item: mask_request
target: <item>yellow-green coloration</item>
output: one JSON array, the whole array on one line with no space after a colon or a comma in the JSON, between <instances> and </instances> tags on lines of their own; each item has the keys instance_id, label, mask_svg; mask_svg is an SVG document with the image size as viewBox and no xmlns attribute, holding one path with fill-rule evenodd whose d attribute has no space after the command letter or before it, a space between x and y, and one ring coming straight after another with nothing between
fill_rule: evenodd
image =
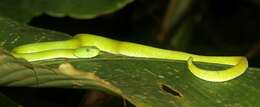
<instances>
[{"instance_id":1,"label":"yellow-green coloration","mask_svg":"<svg viewBox=\"0 0 260 107\"><path fill-rule=\"evenodd\" d=\"M188 61L188 67L191 72L196 76L200 78L208 81L219 82L230 80L235 78L244 73L248 67L248 63L246 58L241 56L206 56L196 55L188 53L176 51L162 49L143 45L134 43L115 40L95 35L89 34L78 34L69 40L49 42L36 43L19 46L13 49L12 52L13 55L20 58L23 58L29 61L34 61L55 58L89 58L97 56L100 51L98 50L108 52L113 54L117 54L124 55L134 57L157 58L163 59L182 60ZM191 61L196 61L201 62L223 64L232 65L234 66L226 70L212 71L201 69L195 66Z\"/></svg>"},{"instance_id":2,"label":"yellow-green coloration","mask_svg":"<svg viewBox=\"0 0 260 107\"><path fill-rule=\"evenodd\" d=\"M199 68L192 63L193 58L191 56L188 60L188 67L193 74L198 77L205 80L216 82L220 82L230 80L235 78L240 75L244 73L245 70L246 72L247 67L245 67L245 65L247 66L248 64L247 59L245 58L241 58L238 62L238 64L228 69L224 70L216 71L212 71Z\"/></svg>"},{"instance_id":3,"label":"yellow-green coloration","mask_svg":"<svg viewBox=\"0 0 260 107\"><path fill-rule=\"evenodd\" d=\"M81 47L74 49L74 53L73 51L74 56L76 56L78 58L89 58L94 57L98 55L100 51L98 48L94 47L90 47L84 46L86 47Z\"/></svg>"},{"instance_id":4,"label":"yellow-green coloration","mask_svg":"<svg viewBox=\"0 0 260 107\"><path fill-rule=\"evenodd\" d=\"M40 51L36 51L37 47L36 49L35 47L34 52L30 53L23 53L18 51L14 51L13 50L12 55L16 57L23 58L29 61L33 61L49 59L56 58L89 58L94 57L98 55L100 50L94 47L80 47L76 48L75 46L75 49L58 49L48 50ZM53 45L48 46L50 47ZM42 48L37 48L39 49L41 49ZM24 51L28 52L27 50Z\"/></svg>"},{"instance_id":5,"label":"yellow-green coloration","mask_svg":"<svg viewBox=\"0 0 260 107\"><path fill-rule=\"evenodd\" d=\"M13 49L12 52L17 53L31 53L36 52L45 51L53 49L74 49L80 47L80 44L79 40L76 39L73 39L69 40L60 41L46 42L38 43L26 44Z\"/></svg>"}]
</instances>

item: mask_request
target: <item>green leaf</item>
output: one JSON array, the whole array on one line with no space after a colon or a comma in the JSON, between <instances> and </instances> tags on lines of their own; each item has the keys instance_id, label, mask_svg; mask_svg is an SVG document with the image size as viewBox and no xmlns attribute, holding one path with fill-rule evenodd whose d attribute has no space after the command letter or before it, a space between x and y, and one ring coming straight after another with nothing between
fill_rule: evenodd
<instances>
[{"instance_id":1,"label":"green leaf","mask_svg":"<svg viewBox=\"0 0 260 107\"><path fill-rule=\"evenodd\" d=\"M1 47L5 47L5 49L9 50L15 47L16 46L23 44L36 42L47 41L51 41L61 39L68 39L70 36L68 34L57 32L39 28L36 28L28 26L22 24L18 24L18 23L13 21L9 19L1 18L0 16L0 45Z\"/></svg>"},{"instance_id":2,"label":"green leaf","mask_svg":"<svg viewBox=\"0 0 260 107\"><path fill-rule=\"evenodd\" d=\"M220 83L215 83L202 80L191 74L186 65L186 61L182 61L142 58L138 58L115 55L104 53L97 57L86 59L70 59L66 60L62 59L55 59L30 63L24 60L15 58L9 55L7 51L1 50L0 53L0 85L5 86L43 87L81 88L85 89L90 88L96 90L100 90L118 95L129 101L138 107L208 107L220 107L224 106L231 107L235 106L242 107L260 107L260 102L257 101L260 99L260 69L256 68L249 68L245 74L233 80ZM13 38L10 34L19 31L20 42L15 41L13 44L7 44L3 47L9 50L10 47L17 46L23 43L31 43L26 39L34 38L37 31L38 30L27 26L23 26L24 30L29 28L25 34L21 30L13 30L13 32L6 32L0 28L1 34L1 38ZM211 69L224 69L229 66L204 63L195 63L199 66ZM55 38L55 40L60 40L64 38L60 37L56 37L56 35L52 35L45 38ZM9 20L7 23L0 23L0 26L8 26L9 23L14 23ZM46 30L46 34L50 34L50 31ZM64 36L62 34L58 36ZM3 37L7 35L9 37Z\"/></svg>"},{"instance_id":3,"label":"green leaf","mask_svg":"<svg viewBox=\"0 0 260 107\"><path fill-rule=\"evenodd\" d=\"M69 16L74 18L83 19L87 19L94 18L98 16L111 13L120 9L127 5L127 4L132 2L134 0L108 0L110 1L104 0L36 0L38 1L32 0L1 0L0 3L0 16L6 16L21 22L29 22L32 18L41 14L45 13L52 16L59 17Z\"/></svg>"}]
</instances>

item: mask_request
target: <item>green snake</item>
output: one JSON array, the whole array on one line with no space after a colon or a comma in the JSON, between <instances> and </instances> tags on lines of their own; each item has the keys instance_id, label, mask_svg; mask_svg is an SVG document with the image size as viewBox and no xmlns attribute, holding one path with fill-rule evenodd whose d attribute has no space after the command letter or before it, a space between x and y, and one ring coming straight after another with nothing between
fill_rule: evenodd
<instances>
[{"instance_id":1,"label":"green snake","mask_svg":"<svg viewBox=\"0 0 260 107\"><path fill-rule=\"evenodd\" d=\"M248 67L248 62L246 58L242 56L205 56L176 51L157 48L130 42L120 41L91 34L76 34L72 39L60 41L56 41L36 43L27 44L16 47L11 52L12 55L19 58L23 58L29 61L34 61L50 59L55 58L91 58L99 55L100 51L108 52L108 53L124 55L132 57L157 58L161 59L182 60L187 61L188 68L193 74L199 78L207 81L218 82L228 81L237 77L244 73ZM193 61L221 64L232 65L232 67L224 70L210 70L202 69L193 64Z\"/></svg>"}]
</instances>

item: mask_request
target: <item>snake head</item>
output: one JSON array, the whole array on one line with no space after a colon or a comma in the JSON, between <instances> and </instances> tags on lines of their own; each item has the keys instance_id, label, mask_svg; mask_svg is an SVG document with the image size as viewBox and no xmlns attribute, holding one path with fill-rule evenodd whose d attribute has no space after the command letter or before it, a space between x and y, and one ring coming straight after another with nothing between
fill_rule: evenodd
<instances>
[{"instance_id":1,"label":"snake head","mask_svg":"<svg viewBox=\"0 0 260 107\"><path fill-rule=\"evenodd\" d=\"M80 58L90 58L94 57L98 55L100 51L98 48L91 46L83 46L85 47L80 47L76 49L75 50L73 54L77 57Z\"/></svg>"}]
</instances>

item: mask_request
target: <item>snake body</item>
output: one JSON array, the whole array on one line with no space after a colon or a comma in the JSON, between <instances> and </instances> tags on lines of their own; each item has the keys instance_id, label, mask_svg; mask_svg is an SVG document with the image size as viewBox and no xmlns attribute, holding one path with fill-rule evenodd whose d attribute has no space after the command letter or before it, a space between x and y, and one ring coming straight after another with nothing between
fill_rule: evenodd
<instances>
[{"instance_id":1,"label":"snake body","mask_svg":"<svg viewBox=\"0 0 260 107\"><path fill-rule=\"evenodd\" d=\"M176 51L157 48L139 44L130 42L120 41L112 39L90 34L76 34L72 39L60 41L47 42L27 44L16 47L10 52L16 57L23 58L29 61L35 61L48 59L55 58L89 58L97 56L99 53L99 51L103 51L114 54L126 55L127 56L136 57L155 58L177 60L183 60L188 62L188 67L191 72L196 76L204 80L215 82L221 82L230 80L235 78L239 76L245 72L248 66L248 63L246 58L242 56L204 56L198 55L182 52ZM225 70L221 70L215 71L202 69L196 66L192 62L194 61L221 64L232 65L232 67Z\"/></svg>"}]
</instances>

